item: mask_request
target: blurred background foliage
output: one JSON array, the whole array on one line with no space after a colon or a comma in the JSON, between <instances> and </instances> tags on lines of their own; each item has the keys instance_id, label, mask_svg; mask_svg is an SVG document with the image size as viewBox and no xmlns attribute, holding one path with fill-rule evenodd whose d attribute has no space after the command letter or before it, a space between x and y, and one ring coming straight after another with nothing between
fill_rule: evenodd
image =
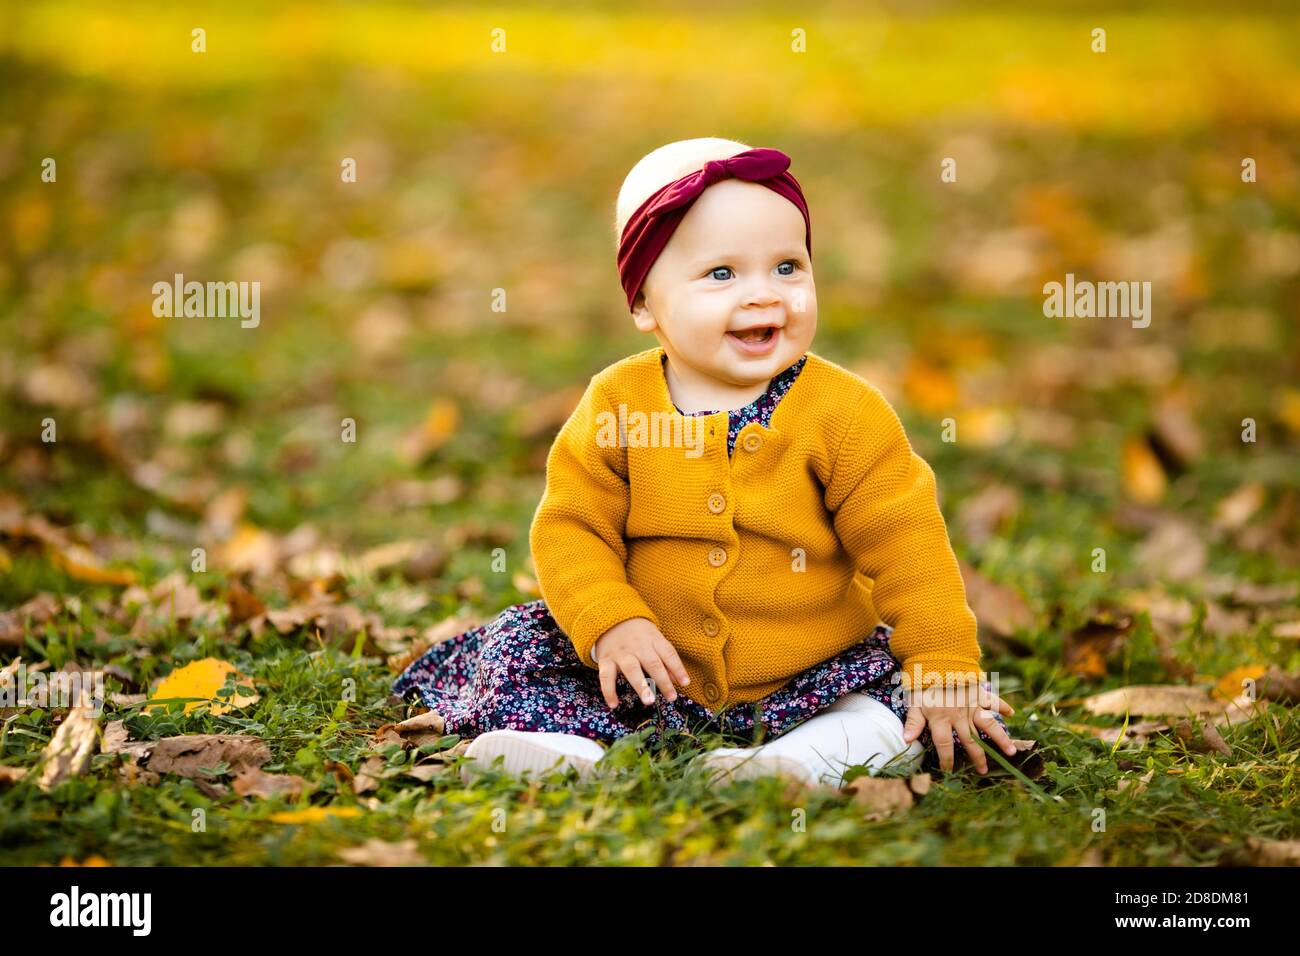
<instances>
[{"instance_id":1,"label":"blurred background foliage","mask_svg":"<svg viewBox=\"0 0 1300 956\"><path fill-rule=\"evenodd\" d=\"M670 140L715 134L788 151L813 213L820 324L814 350L867 376L900 408L915 446L935 465L958 553L1036 593L1066 593L1088 577L1087 546L1134 539L1172 511L1217 529L1210 559L1219 570L1289 576L1296 566L1300 356L1300 20L1288 3L1219 10L1205 4L955 4L595 3L498 6L388 3L50 4L6 4L0 47L0 485L6 508L70 526L106 566L180 567L195 542L223 551L227 568L246 571L295 528L350 552L400 537L445 541L462 595L492 605L531 594L530 580L484 574L483 551L502 542L519 568L550 441L594 371L653 342L629 322L614 267L613 203L624 174L643 153ZM1070 272L1080 279L1152 281L1152 322L1044 318L1042 286ZM261 282L261 327L243 330L236 318L155 318L151 286L178 273L187 279ZM38 584L73 585L33 571L9 580L4 599L25 600ZM957 159L957 182L940 182L942 158ZM58 444L40 441L44 418L57 420ZM1239 440L1246 417L1258 421L1258 443ZM1242 183L1242 158L1258 162L1258 182ZM357 160L358 182L339 180L344 158ZM340 441L342 419L357 421L357 443ZM57 183L40 181L45 157L57 160ZM939 440L947 417L958 422L957 444ZM1093 28L1107 30L1106 53L1091 52ZM191 52L192 28L206 30L206 53ZM806 30L806 53L791 52L792 30ZM507 311L492 311L493 289L506 289ZM492 53L493 29L504 29L505 52Z\"/></svg>"}]
</instances>

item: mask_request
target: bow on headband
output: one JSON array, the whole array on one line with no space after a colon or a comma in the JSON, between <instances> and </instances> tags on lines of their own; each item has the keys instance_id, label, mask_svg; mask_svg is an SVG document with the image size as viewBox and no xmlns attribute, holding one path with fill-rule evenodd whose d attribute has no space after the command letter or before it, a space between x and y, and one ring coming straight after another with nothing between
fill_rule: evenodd
<instances>
[{"instance_id":1,"label":"bow on headband","mask_svg":"<svg viewBox=\"0 0 1300 956\"><path fill-rule=\"evenodd\" d=\"M630 217L623 231L618 256L618 268L630 309L646 276L693 203L708 187L726 178L735 178L758 183L780 194L800 209L806 224L806 244L811 259L811 228L808 208L798 182L788 171L790 157L779 150L768 148L755 148L738 153L726 159L709 161L699 170L670 183L653 193Z\"/></svg>"}]
</instances>

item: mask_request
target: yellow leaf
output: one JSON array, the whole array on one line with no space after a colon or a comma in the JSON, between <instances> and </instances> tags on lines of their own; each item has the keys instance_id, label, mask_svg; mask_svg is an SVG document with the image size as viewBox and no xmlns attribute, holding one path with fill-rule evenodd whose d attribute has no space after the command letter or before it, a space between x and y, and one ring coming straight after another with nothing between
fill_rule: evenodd
<instances>
[{"instance_id":1,"label":"yellow leaf","mask_svg":"<svg viewBox=\"0 0 1300 956\"><path fill-rule=\"evenodd\" d=\"M156 700L175 698L203 698L210 701L210 713L221 714L254 703L260 699L259 695L246 696L236 693L227 703L214 695L233 675L235 685L249 682L230 663L213 658L205 658L175 670L156 687L150 698ZM185 704L185 713L190 713L194 709L202 705L202 701L192 701ZM151 705L144 708L146 712L162 709L163 705Z\"/></svg>"},{"instance_id":2,"label":"yellow leaf","mask_svg":"<svg viewBox=\"0 0 1300 956\"><path fill-rule=\"evenodd\" d=\"M119 585L133 585L136 581L135 574L129 570L111 570L100 567L95 556L85 549L74 545L61 549L51 549L50 556L53 563L74 579L86 582Z\"/></svg>"},{"instance_id":3,"label":"yellow leaf","mask_svg":"<svg viewBox=\"0 0 1300 956\"><path fill-rule=\"evenodd\" d=\"M1242 695L1245 689L1242 683L1246 680L1257 680L1267 672L1268 667L1260 665L1248 665L1233 669L1224 675L1217 683L1212 693L1213 697L1226 701L1233 701Z\"/></svg>"},{"instance_id":4,"label":"yellow leaf","mask_svg":"<svg viewBox=\"0 0 1300 956\"><path fill-rule=\"evenodd\" d=\"M440 398L433 402L423 423L423 434L428 452L434 451L444 443L456 430L459 425L459 409L455 403L447 399Z\"/></svg>"},{"instance_id":5,"label":"yellow leaf","mask_svg":"<svg viewBox=\"0 0 1300 956\"><path fill-rule=\"evenodd\" d=\"M248 523L241 523L229 540L224 543L219 552L219 561L222 566L235 573L248 571L259 577L268 575L275 569L280 557L279 544L276 538L268 532Z\"/></svg>"},{"instance_id":6,"label":"yellow leaf","mask_svg":"<svg viewBox=\"0 0 1300 956\"><path fill-rule=\"evenodd\" d=\"M1130 438L1125 441L1122 452L1122 475L1124 490L1133 499L1143 503L1152 504L1160 501L1165 493L1167 481L1163 468L1148 444L1140 438Z\"/></svg>"},{"instance_id":7,"label":"yellow leaf","mask_svg":"<svg viewBox=\"0 0 1300 956\"><path fill-rule=\"evenodd\" d=\"M904 390L907 397L917 409L929 413L952 412L959 401L959 391L956 381L948 371L923 359L915 359L909 363L904 376Z\"/></svg>"},{"instance_id":8,"label":"yellow leaf","mask_svg":"<svg viewBox=\"0 0 1300 956\"><path fill-rule=\"evenodd\" d=\"M318 823L330 817L352 817L359 816L361 812L357 807L318 807L314 806L299 810L278 812L267 817L273 822L286 823Z\"/></svg>"},{"instance_id":9,"label":"yellow leaf","mask_svg":"<svg viewBox=\"0 0 1300 956\"><path fill-rule=\"evenodd\" d=\"M1293 387L1286 387L1281 390L1278 403L1278 418L1293 432L1300 435L1300 390Z\"/></svg>"},{"instance_id":10,"label":"yellow leaf","mask_svg":"<svg viewBox=\"0 0 1300 956\"><path fill-rule=\"evenodd\" d=\"M982 406L968 409L956 416L958 424L957 440L978 447L993 447L1003 445L1012 437L1013 427L1010 416L1003 410L990 406Z\"/></svg>"},{"instance_id":11,"label":"yellow leaf","mask_svg":"<svg viewBox=\"0 0 1300 956\"><path fill-rule=\"evenodd\" d=\"M70 856L63 857L59 864L60 867L107 867L112 865L104 857L94 854L86 857L84 861L78 862Z\"/></svg>"}]
</instances>

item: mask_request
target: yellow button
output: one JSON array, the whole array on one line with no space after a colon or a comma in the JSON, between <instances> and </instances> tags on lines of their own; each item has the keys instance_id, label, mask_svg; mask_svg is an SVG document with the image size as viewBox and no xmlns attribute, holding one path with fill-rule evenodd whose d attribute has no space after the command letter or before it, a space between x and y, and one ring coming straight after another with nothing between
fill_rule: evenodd
<instances>
[{"instance_id":1,"label":"yellow button","mask_svg":"<svg viewBox=\"0 0 1300 956\"><path fill-rule=\"evenodd\" d=\"M705 634L710 637L715 636L719 631L719 626L717 621L712 618L705 618L702 623L701 627Z\"/></svg>"},{"instance_id":2,"label":"yellow button","mask_svg":"<svg viewBox=\"0 0 1300 956\"><path fill-rule=\"evenodd\" d=\"M719 691L716 685L711 682L705 682L703 689L704 695L706 699L712 702L719 698Z\"/></svg>"},{"instance_id":3,"label":"yellow button","mask_svg":"<svg viewBox=\"0 0 1300 956\"><path fill-rule=\"evenodd\" d=\"M762 446L762 440L761 436L755 433L751 433L745 437L743 444L744 449L750 452L755 452Z\"/></svg>"},{"instance_id":4,"label":"yellow button","mask_svg":"<svg viewBox=\"0 0 1300 956\"><path fill-rule=\"evenodd\" d=\"M721 494L715 493L708 498L707 507L713 514L719 514L725 510L726 506L725 498Z\"/></svg>"},{"instance_id":5,"label":"yellow button","mask_svg":"<svg viewBox=\"0 0 1300 956\"><path fill-rule=\"evenodd\" d=\"M724 549L720 547L716 547L710 550L708 557L709 562L713 567L718 567L724 564L727 559L727 555Z\"/></svg>"}]
</instances>

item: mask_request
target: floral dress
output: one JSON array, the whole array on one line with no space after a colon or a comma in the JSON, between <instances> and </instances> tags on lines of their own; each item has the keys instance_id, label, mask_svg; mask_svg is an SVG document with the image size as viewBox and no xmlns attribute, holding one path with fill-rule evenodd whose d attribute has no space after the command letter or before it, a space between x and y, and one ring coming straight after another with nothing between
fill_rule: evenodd
<instances>
[{"instance_id":1,"label":"floral dress","mask_svg":"<svg viewBox=\"0 0 1300 956\"><path fill-rule=\"evenodd\" d=\"M654 704L646 705L621 674L618 679L619 706L612 711L605 703L597 671L581 662L572 644L540 599L507 607L493 620L435 645L401 672L392 689L400 696L414 695L444 718L446 733L471 737L496 729L571 733L609 743L629 734L648 729L646 742L656 742L666 730L696 733L705 730L741 737L752 743L783 734L852 691L867 694L889 707L904 722L908 710L896 690L901 663L890 653L891 626L880 623L855 646L800 673L766 698L713 712L680 692L674 702L657 692ZM729 412L728 453L732 455L738 433L752 421L768 427L773 410L801 372L806 355L773 378L764 394L749 404ZM928 765L938 765L928 725L919 737ZM969 760L954 730L954 761ZM981 730L979 738L991 741Z\"/></svg>"}]
</instances>

